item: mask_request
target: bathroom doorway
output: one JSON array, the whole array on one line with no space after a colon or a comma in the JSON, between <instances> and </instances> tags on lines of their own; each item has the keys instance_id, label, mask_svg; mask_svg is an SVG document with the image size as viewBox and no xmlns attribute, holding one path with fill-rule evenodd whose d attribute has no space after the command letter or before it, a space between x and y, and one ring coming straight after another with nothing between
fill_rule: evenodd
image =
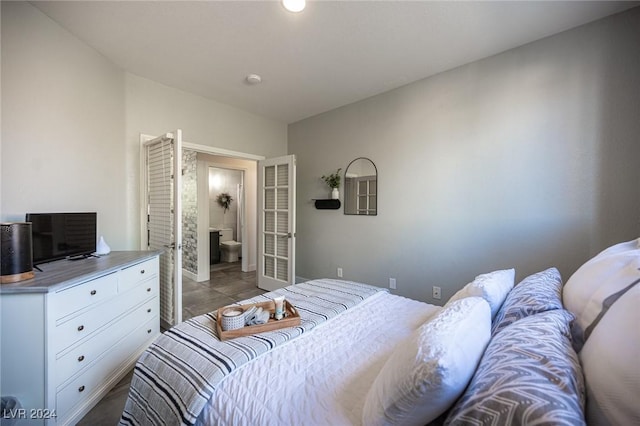
<instances>
[{"instance_id":1,"label":"bathroom doorway","mask_svg":"<svg viewBox=\"0 0 640 426\"><path fill-rule=\"evenodd\" d=\"M192 278L197 282L208 281L210 277L210 268L215 265L237 259L241 272L251 272L257 269L257 161L251 159L235 158L199 152L197 156L198 181L197 214L198 233L197 252L197 276ZM218 198L231 200L226 209L219 203ZM218 243L211 244L214 238L218 238Z\"/></svg>"},{"instance_id":2,"label":"bathroom doorway","mask_svg":"<svg viewBox=\"0 0 640 426\"><path fill-rule=\"evenodd\" d=\"M244 219L244 171L242 170L223 167L209 166L208 171L209 204L210 260L211 265L223 263L234 263L242 261L242 250Z\"/></svg>"},{"instance_id":3,"label":"bathroom doorway","mask_svg":"<svg viewBox=\"0 0 640 426\"><path fill-rule=\"evenodd\" d=\"M183 320L211 311L213 307L225 306L261 294L257 286L256 268L257 250L257 160L237 158L187 149L183 149L183 269ZM236 253L222 253L221 242L232 246ZM217 201L220 196L224 200L230 200L226 209Z\"/></svg>"}]
</instances>

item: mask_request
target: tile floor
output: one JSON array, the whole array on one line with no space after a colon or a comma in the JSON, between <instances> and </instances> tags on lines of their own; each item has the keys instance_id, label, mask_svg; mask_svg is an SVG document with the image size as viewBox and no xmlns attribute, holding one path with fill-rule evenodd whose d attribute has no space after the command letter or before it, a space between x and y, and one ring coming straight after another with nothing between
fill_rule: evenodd
<instances>
[{"instance_id":1,"label":"tile floor","mask_svg":"<svg viewBox=\"0 0 640 426\"><path fill-rule=\"evenodd\" d=\"M256 272L242 272L240 262L211 265L211 277L209 281L199 283L183 277L183 320L215 310L220 307L265 293L257 287ZM113 426L118 423L127 398L132 372L130 372L77 424L81 426Z\"/></svg>"},{"instance_id":2,"label":"tile floor","mask_svg":"<svg viewBox=\"0 0 640 426\"><path fill-rule=\"evenodd\" d=\"M234 263L224 263L213 265L211 271L210 280L198 283L183 277L183 320L212 311L220 307L265 293L257 287L256 272L242 272L240 262Z\"/></svg>"}]
</instances>

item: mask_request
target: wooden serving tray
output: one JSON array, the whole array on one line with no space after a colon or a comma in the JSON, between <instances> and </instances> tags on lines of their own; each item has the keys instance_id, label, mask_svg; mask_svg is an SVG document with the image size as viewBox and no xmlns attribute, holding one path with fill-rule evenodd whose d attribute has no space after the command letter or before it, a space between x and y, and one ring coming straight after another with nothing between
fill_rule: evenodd
<instances>
[{"instance_id":1,"label":"wooden serving tray","mask_svg":"<svg viewBox=\"0 0 640 426\"><path fill-rule=\"evenodd\" d=\"M268 310L271 314L275 314L275 302L269 301L259 303L242 305L233 305L222 307L217 310L217 332L220 340L225 340L274 330L284 328L296 326L300 324L300 317L297 310L286 298L284 302L285 317L280 320L276 320L271 317L266 324L247 326L239 329L223 331L221 325L222 312L226 309L230 308L241 309L244 313L250 308L254 306L258 308L260 307L264 310Z\"/></svg>"}]
</instances>

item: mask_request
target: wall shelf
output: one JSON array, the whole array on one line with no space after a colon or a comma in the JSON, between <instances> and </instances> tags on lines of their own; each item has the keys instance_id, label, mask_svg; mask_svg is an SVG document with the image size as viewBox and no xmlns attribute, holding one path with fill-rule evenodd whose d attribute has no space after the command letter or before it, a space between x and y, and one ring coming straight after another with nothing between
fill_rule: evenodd
<instances>
[{"instance_id":1,"label":"wall shelf","mask_svg":"<svg viewBox=\"0 0 640 426\"><path fill-rule=\"evenodd\" d=\"M316 199L315 201L315 205L316 209L338 209L342 206L339 199Z\"/></svg>"}]
</instances>

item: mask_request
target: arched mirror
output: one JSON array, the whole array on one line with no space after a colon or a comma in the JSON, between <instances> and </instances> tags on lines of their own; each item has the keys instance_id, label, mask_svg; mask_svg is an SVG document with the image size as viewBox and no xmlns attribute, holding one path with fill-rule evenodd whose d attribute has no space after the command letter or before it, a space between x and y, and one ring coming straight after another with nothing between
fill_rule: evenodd
<instances>
[{"instance_id":1,"label":"arched mirror","mask_svg":"<svg viewBox=\"0 0 640 426\"><path fill-rule=\"evenodd\" d=\"M364 215L373 216L377 215L377 169L374 163L368 158L361 157L355 159L350 163L345 171L344 188L344 215Z\"/></svg>"}]
</instances>

